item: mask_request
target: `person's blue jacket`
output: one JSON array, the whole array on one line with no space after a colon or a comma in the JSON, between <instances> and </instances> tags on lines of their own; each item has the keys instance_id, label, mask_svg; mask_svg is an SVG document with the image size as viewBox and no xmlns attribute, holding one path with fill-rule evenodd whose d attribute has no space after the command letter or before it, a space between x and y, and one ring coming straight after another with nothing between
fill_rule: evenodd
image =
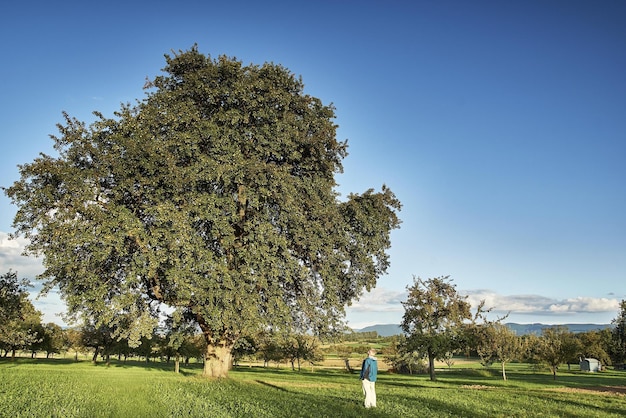
<instances>
[{"instance_id":1,"label":"person's blue jacket","mask_svg":"<svg viewBox=\"0 0 626 418\"><path fill-rule=\"evenodd\" d=\"M366 379L371 382L375 382L377 377L377 363L376 358L369 356L363 362L360 374L360 380Z\"/></svg>"}]
</instances>

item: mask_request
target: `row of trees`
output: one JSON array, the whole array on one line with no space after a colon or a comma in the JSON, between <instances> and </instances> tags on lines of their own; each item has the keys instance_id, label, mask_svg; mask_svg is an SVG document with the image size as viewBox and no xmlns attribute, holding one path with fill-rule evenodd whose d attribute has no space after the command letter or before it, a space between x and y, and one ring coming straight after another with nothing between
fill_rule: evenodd
<instances>
[{"instance_id":1,"label":"row of trees","mask_svg":"<svg viewBox=\"0 0 626 418\"><path fill-rule=\"evenodd\" d=\"M262 332L239 338L233 346L233 361L235 365L243 358L259 360L266 366L271 363L290 363L292 368L299 370L304 363L313 365L322 361L329 354L343 360L348 371L352 371L350 361L356 355L363 355L372 341L383 346L382 357L395 371L411 373L429 371L431 379L436 380L434 360L443 361L452 364L454 355L478 356L484 366L500 365L502 376L506 381L506 364L517 361L545 364L550 368L555 378L560 364L578 364L580 358L598 358L603 365L623 364L625 360L626 301L622 301L620 315L613 321L615 327L573 334L566 327L554 326L545 328L540 335L517 335L500 320L487 320L483 305L479 306L473 317L468 316L470 306L446 277L427 280L416 279L405 304L404 328L411 330L404 335L381 339L375 332L344 334L343 338L351 343L337 342L322 349L320 340L311 334ZM9 272L0 277L0 348L5 356L15 356L16 351L27 351L33 356L42 352L48 357L55 354L72 353L77 360L80 353L90 353L95 363L100 356L107 364L112 356L125 360L130 357L155 358L174 361L177 373L181 361L188 362L193 358L203 361L206 351L206 342L197 327L175 327L173 321L167 321L134 346L113 327L106 327L88 319L80 327L63 329L54 323L41 324L41 315L28 299L27 282L18 280L16 273ZM421 328L407 326L408 320L421 323Z\"/></svg>"},{"instance_id":2,"label":"row of trees","mask_svg":"<svg viewBox=\"0 0 626 418\"><path fill-rule=\"evenodd\" d=\"M431 380L436 380L434 361L448 361L453 354L474 352L480 357L483 364L488 366L495 362L501 364L502 376L506 379L506 364L515 361L542 361L550 367L555 378L559 365L566 363L577 363L580 357L595 357L605 365L622 364L626 361L626 301L621 301L621 310L612 329L576 334L571 333L566 327L547 327L540 335L518 336L502 322L506 317L488 320L489 309L485 309L483 301L472 314L472 308L465 297L458 294L452 281L447 276L424 280L414 277L414 284L408 287L408 299L403 303L405 310L401 326L407 337L398 344L397 351L391 357L394 367L412 370L425 358L427 362Z\"/></svg>"},{"instance_id":3,"label":"row of trees","mask_svg":"<svg viewBox=\"0 0 626 418\"><path fill-rule=\"evenodd\" d=\"M519 336L504 324L493 323L472 327L468 326L463 330L465 334L458 347L435 358L450 365L454 363L454 356L470 356L480 358L481 364L487 368L497 364L501 368L502 379L507 380L506 367L509 363L521 362L547 366L552 372L555 379L559 367L564 364L579 364L580 358L595 358L605 365L616 364L614 360L623 361L615 353L614 329L595 330L579 333L572 333L564 326L554 326L543 328L541 335L532 334ZM411 373L433 372L427 361L427 355L423 354L424 349L418 350L406 336L397 336L393 342L383 350L384 359L395 371Z\"/></svg>"},{"instance_id":4,"label":"row of trees","mask_svg":"<svg viewBox=\"0 0 626 418\"><path fill-rule=\"evenodd\" d=\"M18 351L29 352L33 357L42 352L47 357L62 353L72 353L77 360L80 353L91 353L93 363L102 357L107 364L112 356L125 360L130 357L159 358L175 361L175 370L178 371L181 359L187 363L192 357L204 361L206 350L206 341L196 325L189 324L185 327L177 326L170 320L166 321L149 335L140 337L139 344L131 344L130 339L123 337L116 327L110 327L99 324L92 318L83 318L83 323L80 327L64 329L55 323L41 323L42 314L34 308L28 296L27 288L30 284L25 280L19 280L15 272L11 271L0 277L0 349L4 358L10 355L14 358ZM319 340L311 335L299 334L275 334L268 332L262 332L252 336L245 336L238 339L233 346L233 362L237 363L243 357L256 357L265 364L287 362L291 363L292 367L300 369L304 361L313 364L323 359L319 346Z\"/></svg>"}]
</instances>

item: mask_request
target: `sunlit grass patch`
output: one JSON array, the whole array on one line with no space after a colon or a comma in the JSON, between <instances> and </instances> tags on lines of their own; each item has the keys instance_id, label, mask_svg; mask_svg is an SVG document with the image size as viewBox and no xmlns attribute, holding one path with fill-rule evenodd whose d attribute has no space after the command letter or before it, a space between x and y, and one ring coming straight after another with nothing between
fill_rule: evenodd
<instances>
[{"instance_id":1,"label":"sunlit grass patch","mask_svg":"<svg viewBox=\"0 0 626 418\"><path fill-rule=\"evenodd\" d=\"M232 371L229 379L214 380L201 377L202 368L199 363L184 367L181 374L173 374L173 365L164 363L112 362L110 367L83 362L20 359L17 363L0 360L0 417L179 417L407 417L411 416L432 417L611 417L626 416L626 396L611 394L608 388L624 387L626 373L606 372L594 374L562 373L555 382L549 373L537 373L531 368L518 368L510 373L509 380L503 381L496 371L481 374L479 369L438 370L438 381L432 382L424 375L400 375L381 372L377 385L378 405L377 410L365 410L358 374L336 369L324 369L293 371L288 368L239 367Z\"/></svg>"}]
</instances>

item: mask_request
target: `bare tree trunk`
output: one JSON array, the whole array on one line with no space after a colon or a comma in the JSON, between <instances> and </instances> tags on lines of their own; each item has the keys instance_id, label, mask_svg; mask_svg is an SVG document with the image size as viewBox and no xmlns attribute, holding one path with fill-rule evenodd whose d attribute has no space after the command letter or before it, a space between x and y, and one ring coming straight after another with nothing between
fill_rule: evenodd
<instances>
[{"instance_id":1,"label":"bare tree trunk","mask_svg":"<svg viewBox=\"0 0 626 418\"><path fill-rule=\"evenodd\" d=\"M505 363L503 362L501 362L502 374L504 382L505 381L507 380L505 368Z\"/></svg>"},{"instance_id":2,"label":"bare tree trunk","mask_svg":"<svg viewBox=\"0 0 626 418\"><path fill-rule=\"evenodd\" d=\"M177 373L178 374L180 370L180 357L178 353L177 353L175 357L175 373Z\"/></svg>"}]
</instances>

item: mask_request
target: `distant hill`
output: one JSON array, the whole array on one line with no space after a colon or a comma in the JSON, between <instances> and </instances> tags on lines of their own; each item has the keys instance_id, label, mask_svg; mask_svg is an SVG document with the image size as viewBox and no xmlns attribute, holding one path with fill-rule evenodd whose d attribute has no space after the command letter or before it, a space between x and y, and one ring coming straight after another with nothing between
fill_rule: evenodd
<instances>
[{"instance_id":1,"label":"distant hill","mask_svg":"<svg viewBox=\"0 0 626 418\"><path fill-rule=\"evenodd\" d=\"M397 324L381 324L379 325L375 325L356 330L353 331L358 332L370 332L374 331L378 333L379 336L384 337L403 334L401 327Z\"/></svg>"},{"instance_id":2,"label":"distant hill","mask_svg":"<svg viewBox=\"0 0 626 418\"><path fill-rule=\"evenodd\" d=\"M403 334L403 332L399 324L378 324L353 331L358 332L377 332L379 336L384 337ZM506 324L509 328L516 332L517 335L522 335L533 334L540 335L543 328L552 327L556 325L550 325L538 323L529 324L507 323ZM611 327L611 324L564 324L569 330L569 331L574 333L585 332L595 330L600 330Z\"/></svg>"},{"instance_id":3,"label":"distant hill","mask_svg":"<svg viewBox=\"0 0 626 418\"><path fill-rule=\"evenodd\" d=\"M533 334L540 335L543 328L555 327L558 325L549 325L538 323L529 324L507 323L506 324L509 328L516 332L517 335L522 335ZM570 332L577 333L610 328L611 324L563 324L563 326L567 327Z\"/></svg>"}]
</instances>

